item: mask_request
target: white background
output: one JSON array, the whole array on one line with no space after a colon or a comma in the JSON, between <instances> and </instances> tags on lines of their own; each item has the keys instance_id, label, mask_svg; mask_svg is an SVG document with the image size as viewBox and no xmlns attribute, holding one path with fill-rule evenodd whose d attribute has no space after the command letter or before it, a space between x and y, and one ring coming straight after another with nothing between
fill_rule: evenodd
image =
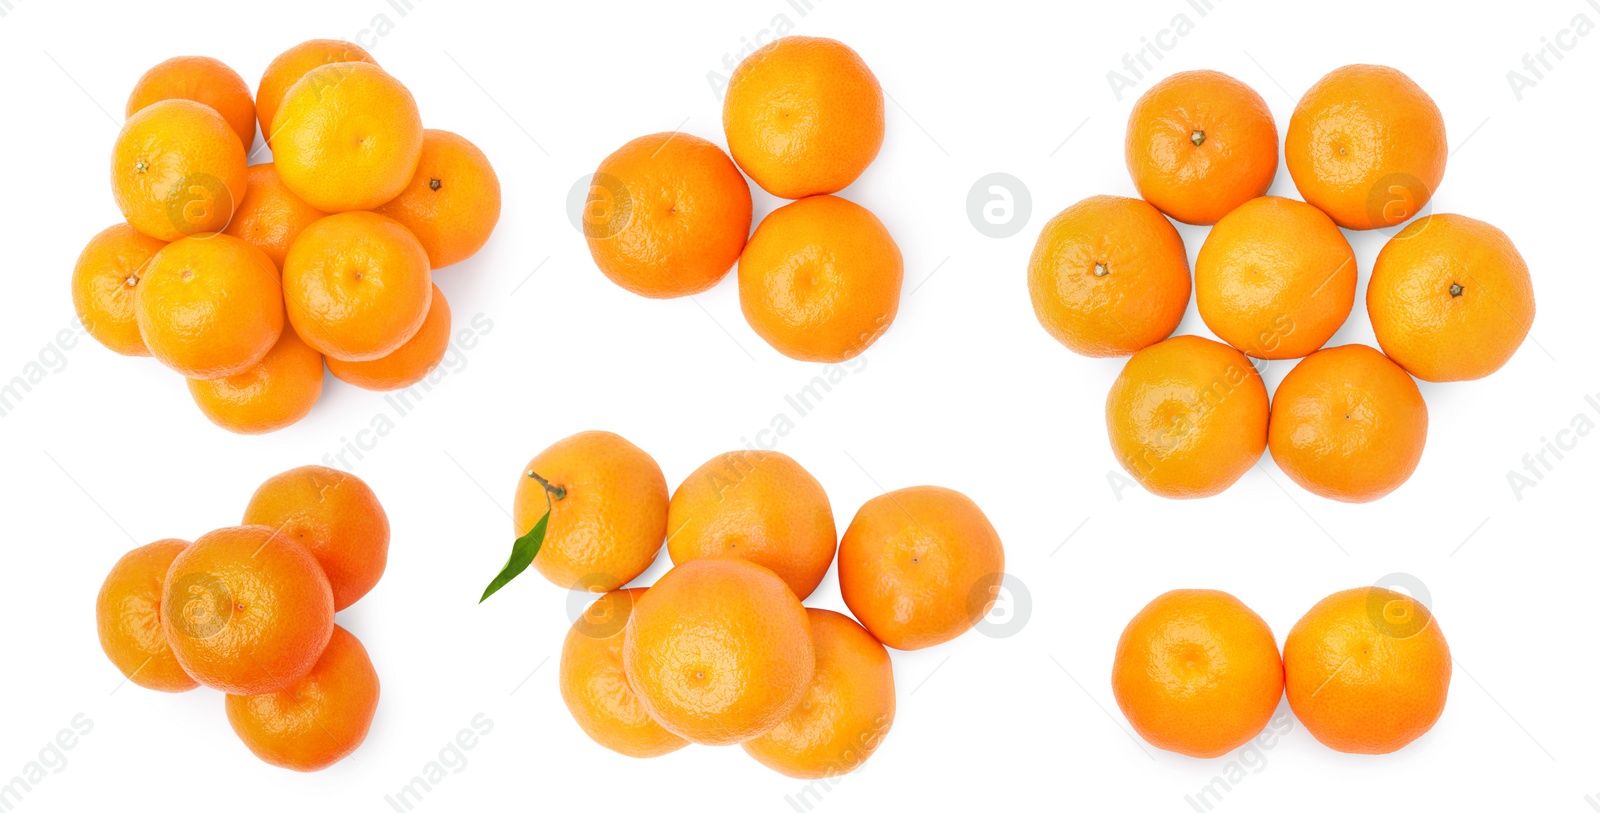
<instances>
[{"instance_id":1,"label":"white background","mask_svg":"<svg viewBox=\"0 0 1600 813\"><path fill-rule=\"evenodd\" d=\"M393 810L387 802L481 713L493 726L415 809L552 809L620 805L706 810L871 810L897 806L1192 810L1190 798L1240 758L1251 764L1213 810L1389 808L1586 810L1585 794L1598 794L1594 499L1600 438L1574 435L1538 485L1515 492L1507 477L1580 415L1600 424L1594 312L1600 293L1594 250L1600 35L1560 35L1573 48L1518 101L1505 75L1582 15L1600 24L1600 9L1583 0L1524 2L1499 17L1446 4L1345 1L1335 9L1255 0L1221 0L1204 16L1184 0L1137 4L979 3L936 13L918 5L819 0L803 15L785 1L521 5L417 0L403 17L384 0L282 0L270 3L0 1L0 218L6 285L0 304L0 380L46 372L0 421L0 488L9 522L0 589L6 633L0 695L0 782L9 781L79 714L93 724L17 810L168 809ZM1392 64L1416 79L1442 107L1453 153L1433 208L1492 221L1512 237L1531 266L1540 309L1530 339L1502 371L1480 382L1422 386L1432 416L1426 453L1412 481L1376 505L1345 506L1303 493L1267 459L1220 498L1170 502L1116 484L1101 410L1121 361L1081 359L1050 339L1034 320L1024 285L1027 256L1046 218L1092 193L1133 194L1120 146L1131 101L1159 77L1181 69L1218 68L1256 87L1284 130L1298 95L1328 70L1353 61ZM491 156L505 187L504 217L487 249L436 277L461 325L478 313L493 326L410 414L332 379L311 418L271 437L235 437L205 422L174 373L58 332L75 328L67 281L80 246L117 217L105 170L128 90L147 67L180 53L219 56L254 84L273 55L309 37L358 38L417 95L427 125L463 133ZM965 491L984 508L1006 542L1009 572L1032 596L1026 623L894 658L900 705L892 732L867 767L799 803L804 784L767 771L736 748L692 748L652 761L627 760L587 740L558 697L556 659L569 620L568 595L530 572L482 607L475 600L510 548L509 506L522 464L553 440L590 427L617 431L655 455L672 486L711 455L759 441L794 456L826 485L841 531L860 504L883 490L930 482ZM840 38L862 53L891 98L883 153L846 195L882 217L905 253L906 285L898 322L806 417L784 402L823 370L779 356L743 323L733 279L692 300L646 301L611 284L594 268L564 203L571 185L631 137L679 128L722 144L719 101L707 77L780 15L800 33ZM369 448L344 459L383 499L395 528L387 576L339 621L365 641L383 680L383 700L367 744L330 771L303 776L260 764L232 735L214 691L168 696L125 685L96 645L92 602L106 570L131 546L236 523L254 485L279 470L327 459L358 439ZM1111 698L1109 664L1120 628L1151 597L1177 587L1233 591L1282 635L1320 597L1405 572L1424 583L1457 662L1447 710L1431 733L1397 754L1376 758L1332 753L1296 723L1266 751L1203 762L1158 751L1135 739ZM990 239L969 224L964 201L976 179L1010 172L1031 189L1033 215L1014 237ZM1120 100L1105 75L1158 35L1171 48ZM1362 298L1333 343L1373 342ZM1365 279L1384 234L1350 234ZM810 603L844 610L832 573ZM1194 25L1184 37L1159 34L1181 13ZM780 414L795 422L788 435L762 434ZM1193 259L1204 230L1180 226ZM1192 308L1179 332L1208 333ZM1274 363L1264 374L1273 387L1291 365ZM1272 192L1295 195L1282 169ZM758 218L776 203L756 189ZM383 414L393 429L361 435Z\"/></svg>"}]
</instances>

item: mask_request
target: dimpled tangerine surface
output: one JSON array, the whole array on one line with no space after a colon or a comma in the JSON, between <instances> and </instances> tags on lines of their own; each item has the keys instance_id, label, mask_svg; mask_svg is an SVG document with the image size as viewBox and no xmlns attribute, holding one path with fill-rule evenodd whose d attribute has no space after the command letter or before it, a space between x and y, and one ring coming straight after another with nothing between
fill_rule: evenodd
<instances>
[{"instance_id":1,"label":"dimpled tangerine surface","mask_svg":"<svg viewBox=\"0 0 1600 813\"><path fill-rule=\"evenodd\" d=\"M1266 446L1269 417L1269 399L1264 384L1247 357L1230 347L1202 337L1185 335L1166 340L1134 354L1115 381L1107 397L1106 415L1112 450L1125 470L1150 492L1170 498L1189 498L1215 495L1239 479L1259 459Z\"/></svg>"},{"instance_id":2,"label":"dimpled tangerine surface","mask_svg":"<svg viewBox=\"0 0 1600 813\"><path fill-rule=\"evenodd\" d=\"M190 544L185 540L165 539L136 548L120 558L102 584L96 603L97 630L102 649L115 666L134 684L159 691L180 692L196 688L198 684L179 664L164 634L160 618L160 606L166 575L173 559Z\"/></svg>"},{"instance_id":3,"label":"dimpled tangerine surface","mask_svg":"<svg viewBox=\"0 0 1600 813\"><path fill-rule=\"evenodd\" d=\"M166 243L141 233L126 223L118 223L99 232L81 252L73 271L72 288L75 311L86 331L107 348L125 356L149 356L150 352L139 333L135 307L136 289L149 261Z\"/></svg>"},{"instance_id":4,"label":"dimpled tangerine surface","mask_svg":"<svg viewBox=\"0 0 1600 813\"><path fill-rule=\"evenodd\" d=\"M1349 753L1380 754L1396 751L1423 735L1437 722L1444 709L1452 672L1450 651L1436 620L1426 606L1403 594L1376 586L1337 592L1315 605L1289 632L1283 650L1288 700L1297 718L1316 739L1333 749Z\"/></svg>"},{"instance_id":5,"label":"dimpled tangerine surface","mask_svg":"<svg viewBox=\"0 0 1600 813\"><path fill-rule=\"evenodd\" d=\"M354 604L375 586L386 568L391 531L386 512L368 484L353 474L322 466L310 465L295 468L270 477L255 490L243 514L244 524L269 526L303 546L315 557L329 581L337 611Z\"/></svg>"},{"instance_id":6,"label":"dimpled tangerine surface","mask_svg":"<svg viewBox=\"0 0 1600 813\"><path fill-rule=\"evenodd\" d=\"M369 656L358 639L342 627L336 625L325 649L308 675L281 691L252 696L228 695L225 701L226 714L233 730L255 755L271 765L304 772L322 770L355 751L366 738L377 709L380 692L379 678Z\"/></svg>"},{"instance_id":7,"label":"dimpled tangerine surface","mask_svg":"<svg viewBox=\"0 0 1600 813\"><path fill-rule=\"evenodd\" d=\"M827 194L791 202L768 215L759 225L740 258L738 274L741 308L749 326L780 353L801 361L840 362L861 354L886 332L897 315L903 280L903 258L896 243L876 215L856 204Z\"/></svg>"},{"instance_id":8,"label":"dimpled tangerine surface","mask_svg":"<svg viewBox=\"0 0 1600 813\"><path fill-rule=\"evenodd\" d=\"M838 192L855 181L877 155L884 137L884 97L880 85L864 61L849 47L833 39L789 36L763 46L740 63L732 74L724 101L723 121L733 159L761 188L778 197L793 199Z\"/></svg>"},{"instance_id":9,"label":"dimpled tangerine surface","mask_svg":"<svg viewBox=\"0 0 1600 813\"><path fill-rule=\"evenodd\" d=\"M1111 678L1117 703L1132 726L1145 740L1162 749L1197 757L1218 757L1244 744L1264 728L1283 695L1284 670L1273 634L1264 621L1232 595L1216 590L1175 590L1155 598L1129 622L1118 642Z\"/></svg>"},{"instance_id":10,"label":"dimpled tangerine surface","mask_svg":"<svg viewBox=\"0 0 1600 813\"><path fill-rule=\"evenodd\" d=\"M1112 196L1094 196L1068 207L1044 227L1029 262L1029 289L1036 317L1050 334L1073 351L1092 357L1125 356L1169 337L1181 321L1191 293L1188 259L1180 234L1156 208L1142 200Z\"/></svg>"},{"instance_id":11,"label":"dimpled tangerine surface","mask_svg":"<svg viewBox=\"0 0 1600 813\"><path fill-rule=\"evenodd\" d=\"M1367 306L1378 342L1386 354L1412 374L1424 380L1440 382L1479 379L1503 367L1528 335L1536 312L1535 299L1527 265L1506 234L1489 224L1459 215L1447 214L1424 217L1410 224L1386 244L1376 260L1367 291Z\"/></svg>"},{"instance_id":12,"label":"dimpled tangerine surface","mask_svg":"<svg viewBox=\"0 0 1600 813\"><path fill-rule=\"evenodd\" d=\"M606 158L597 169L586 201L582 221L586 241L597 266L612 282L636 294L653 298L670 298L706 291L720 281L737 261L749 235L753 207L748 184L728 156L709 141L683 133L657 133L632 140Z\"/></svg>"},{"instance_id":13,"label":"dimpled tangerine surface","mask_svg":"<svg viewBox=\"0 0 1600 813\"><path fill-rule=\"evenodd\" d=\"M855 621L837 612L807 608L816 659L815 674L802 702L783 720L767 732L742 744L745 751L764 765L793 778L814 779L845 774L857 769L874 753L889 731L895 715L895 692L891 660L883 645Z\"/></svg>"},{"instance_id":14,"label":"dimpled tangerine surface","mask_svg":"<svg viewBox=\"0 0 1600 813\"><path fill-rule=\"evenodd\" d=\"M368 212L349 212L324 218L307 227L291 247L283 271L283 288L290 322L305 341L328 357L350 361L372 361L394 352L419 330L427 315L433 289L431 272L425 250L409 231L388 217Z\"/></svg>"},{"instance_id":15,"label":"dimpled tangerine surface","mask_svg":"<svg viewBox=\"0 0 1600 813\"><path fill-rule=\"evenodd\" d=\"M114 144L111 171L113 197L125 219L142 233L167 241L224 229L247 189L246 151L223 117L210 107L185 99L170 99L157 102L133 114L125 123Z\"/></svg>"},{"instance_id":16,"label":"dimpled tangerine surface","mask_svg":"<svg viewBox=\"0 0 1600 813\"><path fill-rule=\"evenodd\" d=\"M216 530L203 535L173 560L164 588L161 611L164 632L184 670L202 684L231 694L251 695L282 690L306 675L319 659L332 633L334 609L332 592L320 565L304 547L267 526L242 526Z\"/></svg>"},{"instance_id":17,"label":"dimpled tangerine surface","mask_svg":"<svg viewBox=\"0 0 1600 813\"><path fill-rule=\"evenodd\" d=\"M1369 229L1395 226L1422 211L1443 179L1448 153L1443 117L1435 103L1414 81L1396 69L1373 65L1349 65L1331 71L1304 94L1292 115L1285 140L1285 163L1302 197L1347 229Z\"/></svg>"},{"instance_id":18,"label":"dimpled tangerine surface","mask_svg":"<svg viewBox=\"0 0 1600 813\"><path fill-rule=\"evenodd\" d=\"M1357 284L1356 258L1340 230L1325 214L1310 205L1287 198L1270 196L1253 199L1224 216L1206 237L1195 263L1196 304L1204 322L1224 341L1253 357L1268 359L1298 358L1321 348L1345 322L1352 310Z\"/></svg>"},{"instance_id":19,"label":"dimpled tangerine surface","mask_svg":"<svg viewBox=\"0 0 1600 813\"><path fill-rule=\"evenodd\" d=\"M282 180L297 196L321 211L333 213L377 208L398 196L413 178L423 149L423 128L415 100L402 83L367 61L326 64L310 70L288 90L274 119L271 146Z\"/></svg>"},{"instance_id":20,"label":"dimpled tangerine surface","mask_svg":"<svg viewBox=\"0 0 1600 813\"><path fill-rule=\"evenodd\" d=\"M1410 375L1373 348L1362 345L1348 345L1320 350L1299 362L1280 383L1273 397L1268 446L1277 465L1302 487L1321 496L1347 502L1369 502L1394 491L1412 475L1422 457L1429 419L1423 396Z\"/></svg>"},{"instance_id":21,"label":"dimpled tangerine surface","mask_svg":"<svg viewBox=\"0 0 1600 813\"><path fill-rule=\"evenodd\" d=\"M237 238L219 233L183 238L162 248L150 261L136 289L135 307L137 321L144 344L159 361L190 379L212 379L238 374L256 364L275 346L284 328L284 303L278 270L262 251Z\"/></svg>"},{"instance_id":22,"label":"dimpled tangerine surface","mask_svg":"<svg viewBox=\"0 0 1600 813\"><path fill-rule=\"evenodd\" d=\"M643 587L609 592L599 598L570 628L564 640L560 661L560 690L567 707L580 728L598 744L624 755L640 758L660 756L687 746L689 742L668 731L650 717L625 675L622 652L625 630L634 605L646 592Z\"/></svg>"},{"instance_id":23,"label":"dimpled tangerine surface","mask_svg":"<svg viewBox=\"0 0 1600 813\"><path fill-rule=\"evenodd\" d=\"M950 640L969 630L990 611L1004 575L1005 558L1000 536L978 506L962 493L942 487L920 486L892 491L869 500L858 511L841 540L839 552L839 584L844 601L856 618L883 644L901 650L920 649Z\"/></svg>"},{"instance_id":24,"label":"dimpled tangerine surface","mask_svg":"<svg viewBox=\"0 0 1600 813\"><path fill-rule=\"evenodd\" d=\"M657 463L645 452L613 432L587 431L563 438L533 458L521 473L514 506L514 531L520 539L549 509L550 515L544 542L532 565L547 579L561 588L607 592L621 587L645 571L655 559L665 539L669 499L665 479ZM548 501L544 487L527 475L530 470L565 492L563 499Z\"/></svg>"},{"instance_id":25,"label":"dimpled tangerine surface","mask_svg":"<svg viewBox=\"0 0 1600 813\"><path fill-rule=\"evenodd\" d=\"M1212 70L1175 73L1153 86L1135 104L1129 118L1124 152L1129 171L1141 196L1172 217L1188 224L1213 224L1237 206L1268 192L1278 165L1278 133L1270 111L1260 94L1235 78Z\"/></svg>"},{"instance_id":26,"label":"dimpled tangerine surface","mask_svg":"<svg viewBox=\"0 0 1600 813\"><path fill-rule=\"evenodd\" d=\"M814 591L832 563L837 545L837 532L829 499L820 483L793 459L779 452L742 450L719 455L692 472L674 493L669 506L668 551L676 565L697 558L717 556L747 559L774 571L802 601Z\"/></svg>"},{"instance_id":27,"label":"dimpled tangerine surface","mask_svg":"<svg viewBox=\"0 0 1600 813\"><path fill-rule=\"evenodd\" d=\"M628 679L652 717L673 733L698 744L725 745L742 742L764 733L784 719L803 699L814 675L815 657L806 610L777 576L761 566L737 559L699 559L677 566L660 579L634 606L623 643L623 662Z\"/></svg>"}]
</instances>

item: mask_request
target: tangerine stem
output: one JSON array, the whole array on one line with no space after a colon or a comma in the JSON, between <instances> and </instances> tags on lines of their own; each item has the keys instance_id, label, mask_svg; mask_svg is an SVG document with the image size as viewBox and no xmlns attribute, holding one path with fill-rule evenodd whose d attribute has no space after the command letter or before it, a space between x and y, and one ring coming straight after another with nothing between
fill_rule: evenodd
<instances>
[{"instance_id":1,"label":"tangerine stem","mask_svg":"<svg viewBox=\"0 0 1600 813\"><path fill-rule=\"evenodd\" d=\"M535 472L531 470L527 472L527 476L539 483L545 490L548 496L558 501L562 499L566 496L566 489L560 486L554 485L549 482Z\"/></svg>"}]
</instances>

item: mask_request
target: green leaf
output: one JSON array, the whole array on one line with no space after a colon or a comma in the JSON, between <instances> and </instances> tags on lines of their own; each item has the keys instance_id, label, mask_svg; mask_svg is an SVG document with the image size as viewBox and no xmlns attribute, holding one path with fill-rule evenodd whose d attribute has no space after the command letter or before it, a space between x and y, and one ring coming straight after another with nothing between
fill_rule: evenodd
<instances>
[{"instance_id":1,"label":"green leaf","mask_svg":"<svg viewBox=\"0 0 1600 813\"><path fill-rule=\"evenodd\" d=\"M480 604L528 568L540 550L546 534L549 518L551 513L547 495L547 511L526 534L515 540L511 554L503 568L487 587L480 599Z\"/></svg>"}]
</instances>

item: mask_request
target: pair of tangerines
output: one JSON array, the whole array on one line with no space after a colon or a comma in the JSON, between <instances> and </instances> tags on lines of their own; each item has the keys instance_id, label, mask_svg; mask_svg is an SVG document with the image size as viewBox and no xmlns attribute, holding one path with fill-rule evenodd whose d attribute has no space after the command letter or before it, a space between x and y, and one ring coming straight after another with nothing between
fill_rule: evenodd
<instances>
[{"instance_id":1,"label":"pair of tangerines","mask_svg":"<svg viewBox=\"0 0 1600 813\"><path fill-rule=\"evenodd\" d=\"M559 441L532 459L519 479L514 518L518 542L506 567L485 592L485 599L530 564L559 588L604 592L570 628L561 651L560 682L563 698L581 729L601 745L631 757L658 757L691 744L740 745L758 761L789 776L814 779L853 771L878 749L893 722L896 696L888 647L911 651L947 642L975 626L990 611L1004 572L1004 550L996 530L971 498L950 489L926 486L890 491L863 504L840 539L827 494L819 482L792 458L774 451L742 450L719 455L692 472L670 496L661 469L650 455L614 433L584 432ZM840 590L850 615L803 606L837 558ZM625 587L652 565L664 543L675 566L647 589Z\"/></svg>"},{"instance_id":2,"label":"pair of tangerines","mask_svg":"<svg viewBox=\"0 0 1600 813\"><path fill-rule=\"evenodd\" d=\"M500 183L479 148L452 132L425 130L413 95L356 44L316 39L291 48L268 65L254 99L238 74L216 59L184 56L163 62L142 76L128 99L127 119L113 150L110 182L125 221L98 233L80 255L71 281L75 308L88 333L123 356L152 356L188 379L191 395L206 417L228 430L250 434L274 431L304 418L320 397L325 363L335 377L365 389L390 390L412 386L433 371L447 352L451 332L449 304L432 280L432 270L464 261L484 246L500 216ZM258 121L274 161L248 166Z\"/></svg>"},{"instance_id":3,"label":"pair of tangerines","mask_svg":"<svg viewBox=\"0 0 1600 813\"><path fill-rule=\"evenodd\" d=\"M1315 738L1336 751L1383 755L1400 749L1429 731L1443 713L1453 668L1448 645L1430 610L1417 599L1381 586L1339 591L1316 604L1291 629L1280 652L1268 623L1232 595L1216 590L1173 590L1154 599L1129 622L1117 644L1111 682L1117 703L1137 734L1159 748L1201 758L1219 757L1248 742L1265 728L1285 693L1295 715Z\"/></svg>"},{"instance_id":4,"label":"pair of tangerines","mask_svg":"<svg viewBox=\"0 0 1600 813\"><path fill-rule=\"evenodd\" d=\"M855 51L832 39L788 36L757 49L732 72L723 106L723 123L732 159L710 141L680 132L654 134L631 141L603 160L593 177L582 215L583 231L595 263L608 278L629 291L652 298L682 297L712 289L737 262L741 310L752 329L781 354L804 361L837 362L857 356L886 332L897 314L904 270L900 250L881 221L868 210L835 194L854 182L878 154L884 135L884 97L877 79ZM795 201L770 212L751 235L752 197L741 169L769 194Z\"/></svg>"},{"instance_id":5,"label":"pair of tangerines","mask_svg":"<svg viewBox=\"0 0 1600 813\"><path fill-rule=\"evenodd\" d=\"M355 476L314 465L277 474L260 485L247 504L240 525L213 530L191 542L166 538L124 554L106 577L96 602L97 631L104 652L130 683L159 691L184 692L203 685L226 693L226 713L232 729L255 755L273 765L303 771L322 770L353 752L366 738L379 698L379 678L361 641L335 622L335 613L353 605L376 585L386 568L390 531L387 516L370 488Z\"/></svg>"},{"instance_id":6,"label":"pair of tangerines","mask_svg":"<svg viewBox=\"0 0 1600 813\"><path fill-rule=\"evenodd\" d=\"M1266 195L1278 167L1278 134L1271 113L1255 90L1214 70L1179 73L1153 86L1131 110L1125 146L1127 166L1142 199L1100 196L1072 205L1045 225L1029 263L1029 289L1036 315L1050 334L1080 354L1096 357L1132 356L1109 393L1106 410L1112 448L1122 466L1151 492L1170 497L1206 497L1228 488L1270 447L1275 461L1296 483L1321 496L1358 503L1377 499L1405 483L1420 461L1427 430L1427 409L1413 377L1436 382L1480 379L1504 365L1529 332L1535 308L1527 265L1504 233L1485 223L1455 214L1426 215L1402 228L1377 255L1365 300L1381 352L1359 344L1322 349L1351 314L1358 285L1357 259L1342 231L1397 227L1426 206L1443 176L1448 150L1438 106L1410 78L1391 68L1352 64L1320 79L1296 105L1284 143L1285 163L1304 201ZM1251 359L1300 359L1271 399ZM1167 216L1188 224L1211 226L1195 262L1192 284L1184 243ZM1171 338L1187 308L1192 288L1201 319L1225 344L1195 335Z\"/></svg>"}]
</instances>

